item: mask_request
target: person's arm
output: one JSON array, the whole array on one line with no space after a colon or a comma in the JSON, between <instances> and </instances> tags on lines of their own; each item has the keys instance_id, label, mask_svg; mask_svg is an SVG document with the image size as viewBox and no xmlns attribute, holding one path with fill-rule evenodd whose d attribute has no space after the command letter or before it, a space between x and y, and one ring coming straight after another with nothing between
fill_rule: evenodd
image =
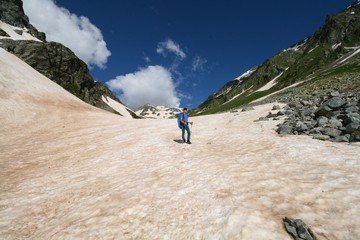
<instances>
[{"instance_id":1,"label":"person's arm","mask_svg":"<svg viewBox=\"0 0 360 240\"><path fill-rule=\"evenodd\" d=\"M192 126L193 122L188 121L184 123L189 124L191 124Z\"/></svg>"},{"instance_id":2,"label":"person's arm","mask_svg":"<svg viewBox=\"0 0 360 240\"><path fill-rule=\"evenodd\" d=\"M184 114L182 114L182 117L180 119L181 124L184 124L185 126L186 122L184 120Z\"/></svg>"}]
</instances>

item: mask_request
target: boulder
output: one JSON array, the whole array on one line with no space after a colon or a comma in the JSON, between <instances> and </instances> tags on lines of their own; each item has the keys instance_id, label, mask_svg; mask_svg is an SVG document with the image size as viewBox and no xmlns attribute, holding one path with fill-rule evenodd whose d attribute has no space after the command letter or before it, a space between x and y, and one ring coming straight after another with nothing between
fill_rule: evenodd
<instances>
[{"instance_id":1,"label":"boulder","mask_svg":"<svg viewBox=\"0 0 360 240\"><path fill-rule=\"evenodd\" d=\"M296 240L314 240L316 239L313 233L309 227L300 219L290 219L286 217L283 220L285 229L286 229L289 234Z\"/></svg>"},{"instance_id":2,"label":"boulder","mask_svg":"<svg viewBox=\"0 0 360 240\"><path fill-rule=\"evenodd\" d=\"M282 125L276 130L277 133L282 135L286 134L290 134L293 130L294 129L290 126L286 124Z\"/></svg>"},{"instance_id":3,"label":"boulder","mask_svg":"<svg viewBox=\"0 0 360 240\"><path fill-rule=\"evenodd\" d=\"M350 136L350 142L360 142L360 130L355 130L357 131L352 132Z\"/></svg>"},{"instance_id":4,"label":"boulder","mask_svg":"<svg viewBox=\"0 0 360 240\"><path fill-rule=\"evenodd\" d=\"M338 109L347 103L346 102L346 101L339 97L334 97L330 99L326 102L326 105L332 109Z\"/></svg>"}]
</instances>

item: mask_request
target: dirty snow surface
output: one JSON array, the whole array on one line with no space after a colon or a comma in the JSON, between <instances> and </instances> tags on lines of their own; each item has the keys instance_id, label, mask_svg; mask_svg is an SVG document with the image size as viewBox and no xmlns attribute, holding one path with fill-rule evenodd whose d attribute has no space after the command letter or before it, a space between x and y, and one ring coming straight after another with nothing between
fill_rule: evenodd
<instances>
[{"instance_id":1,"label":"dirty snow surface","mask_svg":"<svg viewBox=\"0 0 360 240\"><path fill-rule=\"evenodd\" d=\"M180 131L175 120L134 120L96 109L80 101L12 55L0 48L0 239L292 239L283 229L282 217L302 219L320 239L360 239L360 148L358 144L331 143L314 140L307 136L278 136L274 130L279 121L253 121L268 114L274 104L261 105L249 112L227 113L209 116L193 117L192 145L180 143Z\"/></svg>"}]
</instances>

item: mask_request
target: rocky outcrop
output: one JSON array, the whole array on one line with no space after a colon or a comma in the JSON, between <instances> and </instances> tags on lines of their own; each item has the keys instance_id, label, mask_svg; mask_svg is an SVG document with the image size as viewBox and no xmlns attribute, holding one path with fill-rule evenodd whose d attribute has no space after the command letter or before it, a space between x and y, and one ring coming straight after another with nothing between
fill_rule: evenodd
<instances>
[{"instance_id":1,"label":"rocky outcrop","mask_svg":"<svg viewBox=\"0 0 360 240\"><path fill-rule=\"evenodd\" d=\"M33 26L29 23L29 20L23 9L23 2L20 0L0 0L0 20L9 24L13 26L20 27L22 28L25 27L29 30L30 34L31 34L40 40L45 42L46 41L46 37L45 33L41 32L40 32Z\"/></svg>"},{"instance_id":2,"label":"rocky outcrop","mask_svg":"<svg viewBox=\"0 0 360 240\"><path fill-rule=\"evenodd\" d=\"M107 110L108 106L101 99L102 95L106 95L119 102L120 102L104 84L99 82L95 82L89 72L87 65L81 60L68 48L59 43L53 42L20 41L15 41L10 39L2 39L1 42L3 48L17 56L35 69L67 90L84 101L94 106Z\"/></svg>"},{"instance_id":3,"label":"rocky outcrop","mask_svg":"<svg viewBox=\"0 0 360 240\"><path fill-rule=\"evenodd\" d=\"M360 93L340 93L336 91L320 96L311 96L303 99L299 99L299 101L290 103L282 110L278 112L277 116L286 115L287 119L283 123L279 125L277 131L279 134L310 135L319 140L329 140L339 142L360 142Z\"/></svg>"}]
</instances>

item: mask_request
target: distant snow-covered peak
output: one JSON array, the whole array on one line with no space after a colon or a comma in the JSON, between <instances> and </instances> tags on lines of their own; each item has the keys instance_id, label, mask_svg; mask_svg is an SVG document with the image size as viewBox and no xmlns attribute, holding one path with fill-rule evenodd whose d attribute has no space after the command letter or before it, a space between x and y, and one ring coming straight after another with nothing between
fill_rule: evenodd
<instances>
[{"instance_id":1,"label":"distant snow-covered peak","mask_svg":"<svg viewBox=\"0 0 360 240\"><path fill-rule=\"evenodd\" d=\"M140 116L145 118L156 119L164 119L175 118L178 113L181 112L181 109L179 108L164 106L154 106L149 104L145 104L145 105L139 108L135 113Z\"/></svg>"},{"instance_id":2,"label":"distant snow-covered peak","mask_svg":"<svg viewBox=\"0 0 360 240\"><path fill-rule=\"evenodd\" d=\"M28 29L24 27L25 28L16 27L8 24L4 22L0 21L0 29L4 31L8 36L0 36L0 39L4 39L21 40L31 40L40 42L42 41L33 36L29 33Z\"/></svg>"}]
</instances>

